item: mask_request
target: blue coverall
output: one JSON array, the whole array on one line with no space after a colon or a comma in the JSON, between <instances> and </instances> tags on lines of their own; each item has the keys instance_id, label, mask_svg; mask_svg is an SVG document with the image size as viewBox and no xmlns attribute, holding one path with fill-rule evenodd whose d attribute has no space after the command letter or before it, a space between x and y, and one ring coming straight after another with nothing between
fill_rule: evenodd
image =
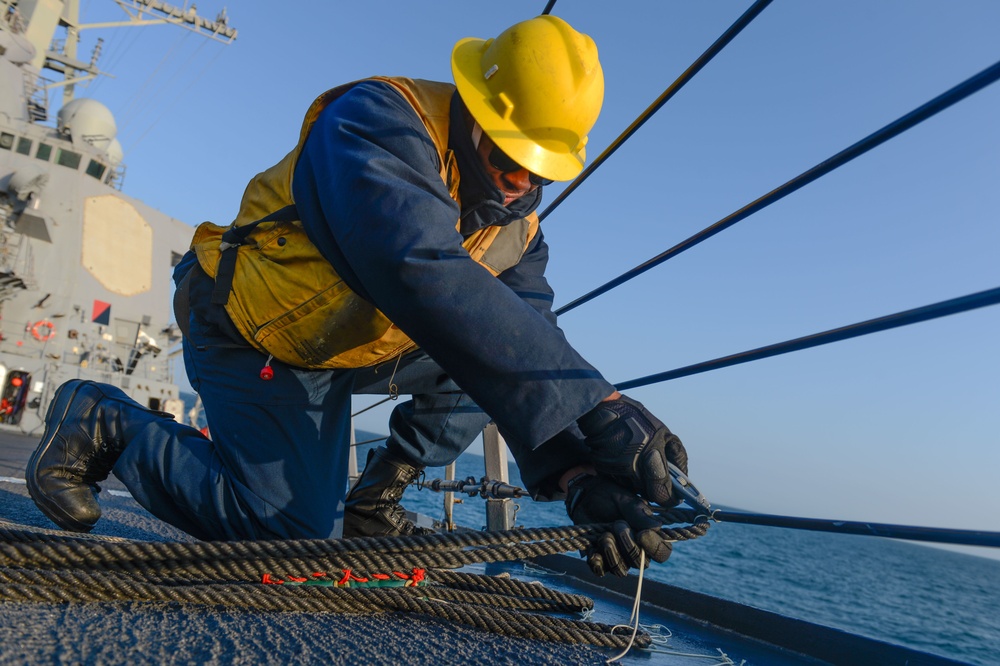
<instances>
[{"instance_id":1,"label":"blue coverall","mask_svg":"<svg viewBox=\"0 0 1000 666\"><path fill-rule=\"evenodd\" d=\"M503 213L499 191L486 191L487 205L475 205L474 186L484 180L461 132L452 131L465 191L461 212L440 178L436 150L420 119L400 94L382 82L360 82L324 110L311 131L295 169L292 194L307 235L351 289L373 303L419 345L421 350L377 367L354 370L305 370L273 361L274 379L265 382L258 376L267 358L240 338L220 306L209 304L212 284L190 252L174 270L177 282L192 269L190 331L183 344L188 377L202 399L213 440L184 425L156 421L128 444L113 471L152 514L202 539L328 538L341 535L346 482L352 393L387 393L390 379L413 399L397 406L390 417L389 449L418 465L438 466L453 461L493 417L510 445L529 490L539 500L558 496L553 482L561 472L587 459L574 422L615 389L569 345L551 313L552 292L544 276L548 250L540 231L519 263L495 278L472 260L462 247L456 219L465 235ZM452 110L453 130L464 123Z\"/></svg>"}]
</instances>

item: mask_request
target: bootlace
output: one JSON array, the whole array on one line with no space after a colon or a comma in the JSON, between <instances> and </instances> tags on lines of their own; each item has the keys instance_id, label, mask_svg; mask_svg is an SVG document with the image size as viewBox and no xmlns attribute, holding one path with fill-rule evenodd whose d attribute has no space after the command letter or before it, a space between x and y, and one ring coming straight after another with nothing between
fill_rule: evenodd
<instances>
[{"instance_id":1,"label":"bootlace","mask_svg":"<svg viewBox=\"0 0 1000 666\"><path fill-rule=\"evenodd\" d=\"M399 482L389 487L386 493L386 497L394 503L398 503L401 499L407 487L424 472L421 468L411 468L405 472Z\"/></svg>"},{"instance_id":2,"label":"bootlace","mask_svg":"<svg viewBox=\"0 0 1000 666\"><path fill-rule=\"evenodd\" d=\"M109 441L98 434L98 439L94 442L98 445L81 459L84 472L81 476L83 482L97 486L97 483L107 479L125 442Z\"/></svg>"}]
</instances>

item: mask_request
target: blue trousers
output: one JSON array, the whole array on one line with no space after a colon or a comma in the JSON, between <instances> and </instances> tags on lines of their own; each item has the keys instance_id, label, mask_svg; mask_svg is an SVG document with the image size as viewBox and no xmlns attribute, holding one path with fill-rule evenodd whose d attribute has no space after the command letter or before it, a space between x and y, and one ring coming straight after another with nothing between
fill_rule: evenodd
<instances>
[{"instance_id":1,"label":"blue trousers","mask_svg":"<svg viewBox=\"0 0 1000 666\"><path fill-rule=\"evenodd\" d=\"M187 425L157 420L130 441L113 469L137 501L152 514L198 538L209 540L316 538L336 538L341 535L347 481L352 394L388 394L390 380L413 398L395 407L390 418L388 448L416 465L439 466L450 463L467 448L490 420L429 357L419 351L375 368L337 371L298 369L272 360L273 378L267 382L259 377L268 357L251 348L236 345L203 317L192 314L189 335L184 338L184 361L191 384L201 396L212 440Z\"/></svg>"}]
</instances>

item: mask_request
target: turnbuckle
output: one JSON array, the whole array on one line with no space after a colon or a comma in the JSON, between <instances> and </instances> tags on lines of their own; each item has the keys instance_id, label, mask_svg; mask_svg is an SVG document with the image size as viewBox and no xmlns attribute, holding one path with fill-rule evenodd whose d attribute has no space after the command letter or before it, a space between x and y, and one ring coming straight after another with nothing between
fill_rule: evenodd
<instances>
[{"instance_id":1,"label":"turnbuckle","mask_svg":"<svg viewBox=\"0 0 1000 666\"><path fill-rule=\"evenodd\" d=\"M453 492L467 494L471 497L481 496L486 499L497 499L520 498L527 494L522 488L499 481L491 480L484 476L478 482L474 477L470 476L465 479L448 480L436 479L422 482L421 487L438 492Z\"/></svg>"}]
</instances>

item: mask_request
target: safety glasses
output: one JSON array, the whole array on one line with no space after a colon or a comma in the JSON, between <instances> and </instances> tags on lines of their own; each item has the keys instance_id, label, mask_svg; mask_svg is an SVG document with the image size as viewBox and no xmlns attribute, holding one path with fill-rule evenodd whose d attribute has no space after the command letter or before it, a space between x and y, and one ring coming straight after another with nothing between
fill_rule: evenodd
<instances>
[{"instance_id":1,"label":"safety glasses","mask_svg":"<svg viewBox=\"0 0 1000 666\"><path fill-rule=\"evenodd\" d=\"M494 145L488 156L488 163L495 169L506 174L515 172L524 168L504 152L497 146ZM543 186L551 184L553 180L544 178L529 171L529 181L536 186Z\"/></svg>"}]
</instances>

